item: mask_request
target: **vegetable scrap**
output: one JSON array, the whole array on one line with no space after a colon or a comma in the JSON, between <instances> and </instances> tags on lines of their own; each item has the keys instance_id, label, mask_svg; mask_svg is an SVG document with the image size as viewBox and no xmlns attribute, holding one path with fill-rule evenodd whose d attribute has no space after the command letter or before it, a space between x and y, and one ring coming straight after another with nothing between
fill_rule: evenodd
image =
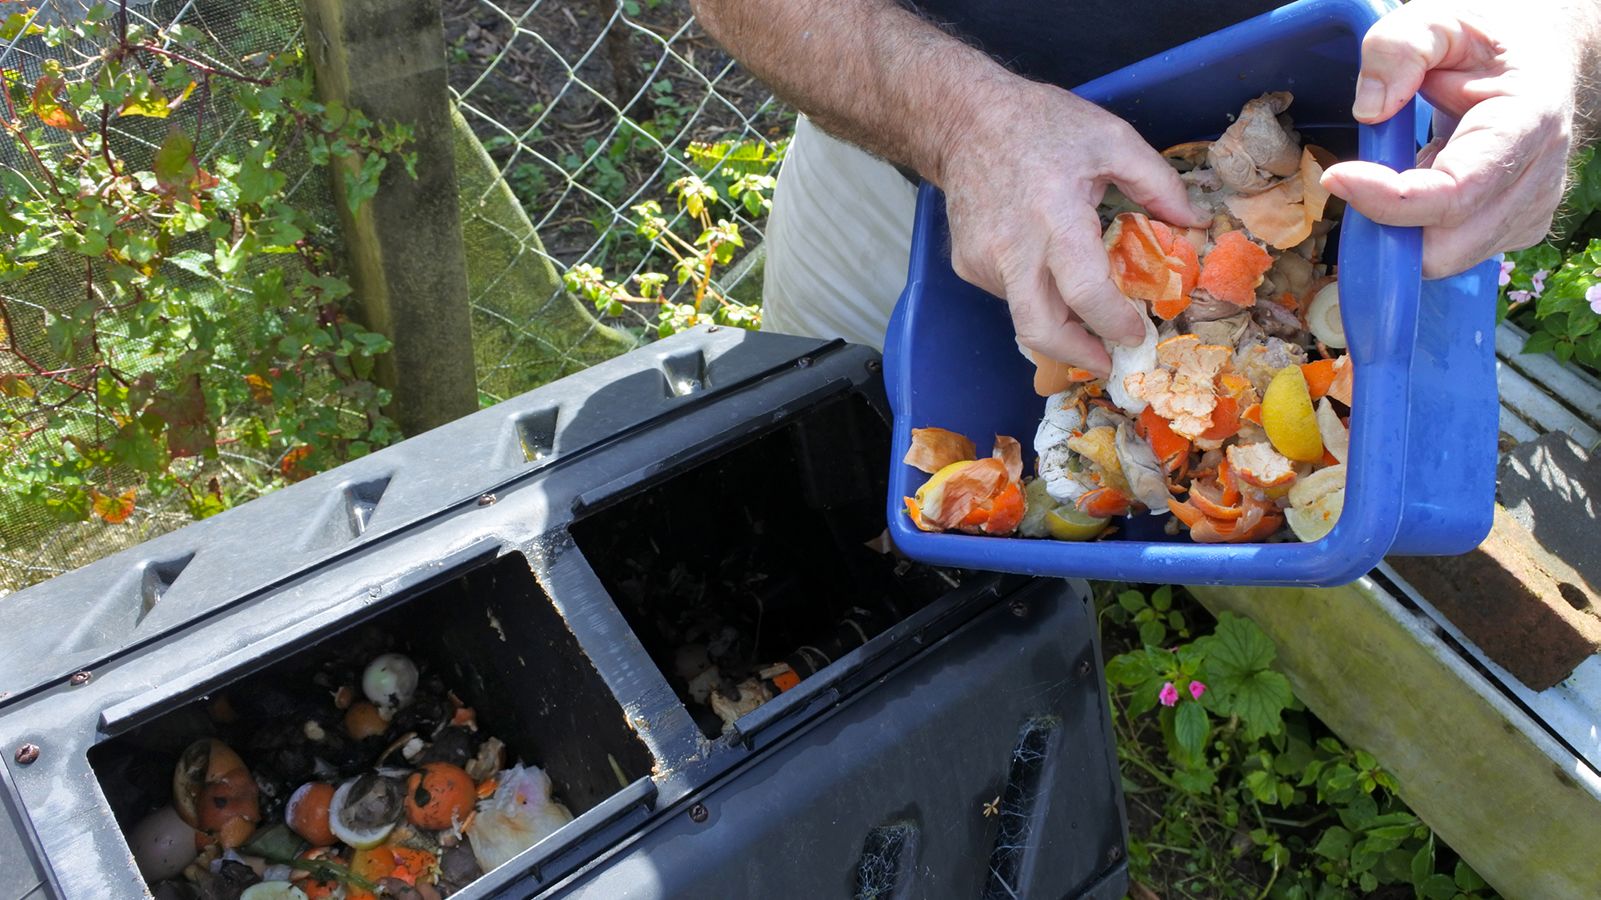
<instances>
[{"instance_id":1,"label":"vegetable scrap","mask_svg":"<svg viewBox=\"0 0 1601 900\"><path fill-rule=\"evenodd\" d=\"M201 737L181 752L172 775L171 802L144 817L128 833L135 861L157 900L442 900L557 830L573 818L542 769L521 763L508 765L506 745L480 730L475 711L405 654L388 652L373 657L359 670L361 657L331 660L319 668L306 688L213 699L207 710L211 728L229 738Z\"/></svg>"},{"instance_id":2,"label":"vegetable scrap","mask_svg":"<svg viewBox=\"0 0 1601 900\"><path fill-rule=\"evenodd\" d=\"M1194 205L1213 215L1207 228L1181 228L1157 221L1112 189L1100 209L1111 276L1124 295L1145 314L1146 339L1136 348L1107 343L1113 369L1107 378L1021 350L1036 366L1034 389L1047 400L1034 440L1035 475L1025 478L1018 441L996 435L990 457L981 459L970 438L939 428L914 429L905 462L933 476L904 505L919 530L1090 541L1116 533L1113 518L1138 514L1171 515L1170 534L1185 530L1193 541L1228 543L1320 539L1333 528L1343 507L1353 381L1339 306L1337 271L1323 255L1342 206L1320 187L1322 171L1336 160L1327 150L1301 141L1288 114L1293 95L1276 91L1251 100L1217 141L1181 144L1162 153L1179 174Z\"/></svg>"}]
</instances>

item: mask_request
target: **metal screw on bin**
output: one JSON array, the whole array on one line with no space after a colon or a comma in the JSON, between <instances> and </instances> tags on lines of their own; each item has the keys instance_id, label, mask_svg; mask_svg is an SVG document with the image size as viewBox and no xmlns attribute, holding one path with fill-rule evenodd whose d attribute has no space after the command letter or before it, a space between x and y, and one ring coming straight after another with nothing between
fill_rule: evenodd
<instances>
[{"instance_id":1,"label":"metal screw on bin","mask_svg":"<svg viewBox=\"0 0 1601 900\"><path fill-rule=\"evenodd\" d=\"M484 494L479 497L477 503L481 507L486 507L494 504L498 498L493 494Z\"/></svg>"},{"instance_id":2,"label":"metal screw on bin","mask_svg":"<svg viewBox=\"0 0 1601 900\"><path fill-rule=\"evenodd\" d=\"M1090 661L1086 659L1079 664L1077 668L1077 673L1079 677L1087 677L1091 671L1091 665Z\"/></svg>"},{"instance_id":3,"label":"metal screw on bin","mask_svg":"<svg viewBox=\"0 0 1601 900\"><path fill-rule=\"evenodd\" d=\"M712 325L707 328L707 333L714 333L720 331L720 326L716 325Z\"/></svg>"},{"instance_id":4,"label":"metal screw on bin","mask_svg":"<svg viewBox=\"0 0 1601 900\"><path fill-rule=\"evenodd\" d=\"M1112 846L1107 853L1107 858L1109 863L1116 863L1122 858L1123 852L1121 846Z\"/></svg>"},{"instance_id":5,"label":"metal screw on bin","mask_svg":"<svg viewBox=\"0 0 1601 900\"><path fill-rule=\"evenodd\" d=\"M690 808L689 815L692 820L697 823L703 823L709 818L709 812L706 806L702 803L697 802Z\"/></svg>"},{"instance_id":6,"label":"metal screw on bin","mask_svg":"<svg viewBox=\"0 0 1601 900\"><path fill-rule=\"evenodd\" d=\"M1027 604L1020 600L1014 600L1009 607L1011 613L1015 616L1020 618L1028 616L1029 608Z\"/></svg>"},{"instance_id":7,"label":"metal screw on bin","mask_svg":"<svg viewBox=\"0 0 1601 900\"><path fill-rule=\"evenodd\" d=\"M798 368L809 368L812 364L812 359L809 357L802 357L796 360L795 365Z\"/></svg>"},{"instance_id":8,"label":"metal screw on bin","mask_svg":"<svg viewBox=\"0 0 1601 900\"><path fill-rule=\"evenodd\" d=\"M882 362L877 359L871 359L866 362L866 367L869 372L877 373L881 371L882 367Z\"/></svg>"},{"instance_id":9,"label":"metal screw on bin","mask_svg":"<svg viewBox=\"0 0 1601 900\"><path fill-rule=\"evenodd\" d=\"M36 744L30 743L25 743L17 749L14 758L17 764L26 766L31 764L37 760L40 754L40 749Z\"/></svg>"},{"instance_id":10,"label":"metal screw on bin","mask_svg":"<svg viewBox=\"0 0 1601 900\"><path fill-rule=\"evenodd\" d=\"M74 686L80 686L88 683L92 677L92 673L86 670L82 670L72 674L69 678L69 683Z\"/></svg>"}]
</instances>

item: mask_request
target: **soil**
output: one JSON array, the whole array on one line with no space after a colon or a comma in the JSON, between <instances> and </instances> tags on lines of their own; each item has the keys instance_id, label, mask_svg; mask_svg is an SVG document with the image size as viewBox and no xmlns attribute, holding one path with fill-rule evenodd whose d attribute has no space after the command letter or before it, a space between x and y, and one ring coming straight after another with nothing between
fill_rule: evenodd
<instances>
[{"instance_id":1,"label":"soil","mask_svg":"<svg viewBox=\"0 0 1601 900\"><path fill-rule=\"evenodd\" d=\"M770 141L786 134L792 114L770 100L771 90L731 62L730 57L692 22L687 0L638 0L619 13L614 0L567 0L559 2L444 0L444 19L452 87L469 105L498 122L505 130L468 111L467 118L498 162L508 166L508 179L539 228L547 250L564 266L583 260L603 231L614 225L608 204L619 208L647 199L666 200L665 182L677 175L662 171L661 184L639 191L658 178L665 152L646 137L617 153L620 114L659 132L677 159L685 143L746 136L746 119ZM578 188L569 183L567 171L576 160ZM535 153L518 150L513 134ZM598 148L601 162L588 161Z\"/></svg>"}]
</instances>

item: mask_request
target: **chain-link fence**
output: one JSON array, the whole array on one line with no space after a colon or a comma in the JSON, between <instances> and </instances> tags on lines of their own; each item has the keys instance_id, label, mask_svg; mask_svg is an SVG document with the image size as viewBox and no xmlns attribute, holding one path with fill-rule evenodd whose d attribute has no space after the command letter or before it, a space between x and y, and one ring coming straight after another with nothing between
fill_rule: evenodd
<instances>
[{"instance_id":1,"label":"chain-link fence","mask_svg":"<svg viewBox=\"0 0 1601 900\"><path fill-rule=\"evenodd\" d=\"M480 161L488 178L461 180L480 397L490 404L647 341L657 332L655 306L639 302L615 306L604 315L563 287L561 277L579 265L602 267L608 278L627 285L643 273L675 271L661 244L636 233L638 203L658 201L670 226L693 240L697 226L670 196L672 182L688 174L727 185L727 172L714 160L688 158L693 143L742 142L772 160L791 130L793 116L695 26L686 0L443 0L443 19L452 93L467 138L457 141L458 171ZM0 484L0 594L53 576L191 521L182 496L142 496L130 520L113 526L96 518L64 525L48 510L14 501ZM153 28L185 25L207 66L247 75L259 72L262 58L302 42L301 10L296 0L129 0L129 21ZM82 69L93 65L96 47L49 48L33 26L71 23L91 5L85 0L34 0L0 5L0 69L16 70L24 84L37 80L48 58ZM44 346L49 318L70 309L85 290L80 268L46 264L25 280L1 286L18 343ZM739 227L745 246L712 276L718 291L754 303L758 290L762 211L730 203L716 213ZM268 489L275 461L224 444L213 462L194 461L195 480L214 475ZM206 116L196 148L201 162L245 138L241 112L208 102L191 104L181 113ZM313 209L333 228L332 195L320 171L302 163L291 175L297 205ZM106 415L89 399L57 412L49 428L57 441L104 425ZM148 154L161 143L161 122L118 122L117 138ZM27 166L21 146L0 140L0 167ZM15 412L18 400L0 393L0 412ZM667 296L692 288L668 280Z\"/></svg>"},{"instance_id":2,"label":"chain-link fence","mask_svg":"<svg viewBox=\"0 0 1601 900\"><path fill-rule=\"evenodd\" d=\"M156 497L143 492L129 520L113 526L98 519L62 524L60 514L40 504L21 502L0 483L0 594L55 575L192 521L188 505L177 491ZM301 20L295 0L130 0L126 7L129 27L169 30L179 24L188 30L185 51L207 66L238 75L259 75L265 56L296 45L301 40ZM33 85L53 60L73 78L92 78L100 64L100 47L76 45L47 46L42 29L81 21L93 4L84 0L34 0L0 5L7 40L0 51L0 66L24 85ZM52 317L70 315L85 293L85 257L57 250L25 277L0 286L11 333L3 339L30 350L35 358L62 361L62 355L50 347L49 328ZM196 147L197 164L205 168L217 154L238 149L250 130L241 111L199 98L173 112L171 119L116 118L110 129L118 154L146 167L170 125L179 125L200 137ZM88 437L114 423L91 389L56 410L29 408L29 399L0 394L1 421L33 423L41 431L32 439L59 442ZM187 460L185 473L201 481L213 474L244 484L264 483L273 462L233 446L221 446L214 461ZM328 185L304 159L284 161L296 203L317 210L332 210ZM137 362L137 349L149 343L108 323L102 330L126 348L132 375L161 366L160 357ZM0 141L0 168L14 172L34 165L23 145L9 137ZM21 441L0 441L0 452L22 453ZM332 228L331 214L322 226Z\"/></svg>"},{"instance_id":3,"label":"chain-link fence","mask_svg":"<svg viewBox=\"0 0 1601 900\"><path fill-rule=\"evenodd\" d=\"M529 216L514 237L518 253L550 262L559 274L585 264L602 267L609 278L626 285L643 272L672 272L673 261L661 244L635 234L640 217L632 207L650 200L659 202L671 227L694 230L668 192L673 181L690 174L716 180L724 167L686 156L691 143L743 142L772 157L791 130L794 116L696 27L686 0L445 0L444 16L453 90L458 108ZM472 298L481 390L486 400L495 401L642 340L655 330L656 309L637 303L601 322L586 320L554 334L548 329L554 307L569 300L558 286L539 296L523 296L501 279L488 277L475 282ZM721 290L750 300L760 281L737 259L714 281ZM731 204L717 213L738 225L747 249L760 245L762 217ZM476 197L464 203L470 218Z\"/></svg>"}]
</instances>

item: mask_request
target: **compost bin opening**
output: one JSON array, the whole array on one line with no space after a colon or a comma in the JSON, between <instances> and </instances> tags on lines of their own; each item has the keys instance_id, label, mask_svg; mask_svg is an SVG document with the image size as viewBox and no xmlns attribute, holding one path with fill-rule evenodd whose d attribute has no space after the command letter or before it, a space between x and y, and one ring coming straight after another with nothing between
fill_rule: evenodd
<instances>
[{"instance_id":1,"label":"compost bin opening","mask_svg":"<svg viewBox=\"0 0 1601 900\"><path fill-rule=\"evenodd\" d=\"M780 427L586 516L572 526L572 536L658 666L708 738L722 734L734 719L793 686L958 585L956 574L902 561L881 544L890 444L889 424L861 395L849 394L820 404Z\"/></svg>"},{"instance_id":2,"label":"compost bin opening","mask_svg":"<svg viewBox=\"0 0 1601 900\"><path fill-rule=\"evenodd\" d=\"M429 759L451 757L478 782L478 794L533 775L512 776L504 769L518 763L541 768L551 778L552 799L577 816L651 770L653 760L520 554L508 554L427 590L378 615L311 644L222 688L91 749L89 760L126 836L150 813L173 802L174 770L184 749L199 739L216 738L235 750L259 787L261 819L256 835L284 819L286 799L302 784L316 780L336 785L374 770L378 759L399 770L412 769ZM400 653L414 661L421 675L413 700L376 725L381 733L358 740L351 736L350 710L364 702L363 673L371 661L385 653ZM503 742L506 750L494 785L479 777L485 766L473 764L490 736ZM467 838L484 828L485 812L500 796L480 801ZM410 830L431 841L443 834L418 825ZM414 732L424 745L407 747L403 737ZM345 849L346 864L357 854Z\"/></svg>"}]
</instances>

